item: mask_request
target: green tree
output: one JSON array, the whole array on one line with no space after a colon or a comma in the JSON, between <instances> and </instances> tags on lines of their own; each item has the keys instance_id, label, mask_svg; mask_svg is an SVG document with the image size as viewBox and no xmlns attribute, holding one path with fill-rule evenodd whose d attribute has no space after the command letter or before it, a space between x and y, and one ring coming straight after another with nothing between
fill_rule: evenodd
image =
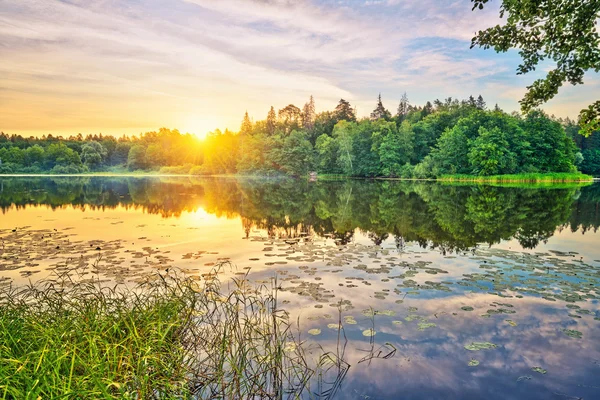
<instances>
[{"instance_id":1,"label":"green tree","mask_svg":"<svg viewBox=\"0 0 600 400\"><path fill-rule=\"evenodd\" d=\"M589 70L600 72L600 34L597 28L597 21L600 16L600 0L502 0L500 15L506 23L479 32L472 40L471 48L477 45L486 49L492 47L498 52L506 52L510 49L517 48L523 60L517 70L517 74L525 74L535 70L540 61L549 59L556 63L555 67L547 73L546 77L534 81L520 102L522 110L525 114L551 99L557 94L560 87L567 81L573 85L582 84L584 75ZM600 129L600 101L597 101L580 113L581 132L585 135L589 135L595 130ZM472 0L474 9L483 9L488 0Z\"/></svg>"},{"instance_id":2,"label":"green tree","mask_svg":"<svg viewBox=\"0 0 600 400\"><path fill-rule=\"evenodd\" d=\"M576 149L575 143L567 136L563 127L559 122L553 121L540 111L533 111L522 121L521 125L526 134L527 139L530 144L531 150L530 162L541 172L570 172L576 170L574 165Z\"/></svg>"},{"instance_id":3,"label":"green tree","mask_svg":"<svg viewBox=\"0 0 600 400\"><path fill-rule=\"evenodd\" d=\"M333 132L333 136L337 142L338 146L338 158L337 156L338 163L344 174L350 175L350 176L354 175L354 171L353 140L355 123L342 120L335 125Z\"/></svg>"},{"instance_id":4,"label":"green tree","mask_svg":"<svg viewBox=\"0 0 600 400\"><path fill-rule=\"evenodd\" d=\"M354 111L349 102L341 98L334 111L334 115L337 123L339 121L350 121L348 122L356 121L356 116Z\"/></svg>"},{"instance_id":5,"label":"green tree","mask_svg":"<svg viewBox=\"0 0 600 400\"><path fill-rule=\"evenodd\" d=\"M396 116L397 122L399 125L405 119L409 111L410 105L406 92L404 92L399 103Z\"/></svg>"},{"instance_id":6,"label":"green tree","mask_svg":"<svg viewBox=\"0 0 600 400\"><path fill-rule=\"evenodd\" d=\"M387 121L391 120L391 113L384 107L382 103L381 94L379 94L377 104L375 108L371 113L370 118L371 116L371 120L375 121L379 119L383 119Z\"/></svg>"},{"instance_id":7,"label":"green tree","mask_svg":"<svg viewBox=\"0 0 600 400\"><path fill-rule=\"evenodd\" d=\"M352 159L357 161L354 165L354 173L356 176L371 177L377 176L380 172L380 161L377 147L373 139L373 123L368 119L364 119L353 126L352 143Z\"/></svg>"},{"instance_id":8,"label":"green tree","mask_svg":"<svg viewBox=\"0 0 600 400\"><path fill-rule=\"evenodd\" d=\"M50 170L57 166L67 167L73 165L76 169L82 165L81 159L78 153L71 149L61 142L62 143L51 143L46 149L44 153L44 167L46 170Z\"/></svg>"},{"instance_id":9,"label":"green tree","mask_svg":"<svg viewBox=\"0 0 600 400\"><path fill-rule=\"evenodd\" d=\"M98 142L94 141L90 141L85 143L82 147L81 154L81 158L83 162L88 168L92 169L96 169L102 165L108 154L107 150Z\"/></svg>"},{"instance_id":10,"label":"green tree","mask_svg":"<svg viewBox=\"0 0 600 400\"><path fill-rule=\"evenodd\" d=\"M309 136L311 141L316 143L316 138L324 134L330 136L332 135L333 129L338 120L337 119L335 112L328 111L324 111L316 115L315 120L314 128L312 132L309 132Z\"/></svg>"},{"instance_id":11,"label":"green tree","mask_svg":"<svg viewBox=\"0 0 600 400\"><path fill-rule=\"evenodd\" d=\"M373 150L377 152L379 157L380 168L378 172L380 175L397 177L401 175L401 171L405 164L410 162L413 154L413 145L414 135L408 121L404 121L399 129L397 129L395 122L388 122L381 119L372 123L373 132L372 137L373 142L372 146Z\"/></svg>"},{"instance_id":12,"label":"green tree","mask_svg":"<svg viewBox=\"0 0 600 400\"><path fill-rule=\"evenodd\" d=\"M477 99L475 104L478 109L481 110L485 110L487 105L486 104L486 103L481 95L479 95Z\"/></svg>"},{"instance_id":13,"label":"green tree","mask_svg":"<svg viewBox=\"0 0 600 400\"><path fill-rule=\"evenodd\" d=\"M278 111L278 116L284 132L286 134L294 130L300 129L302 112L299 108L292 104L291 104Z\"/></svg>"},{"instance_id":14,"label":"green tree","mask_svg":"<svg viewBox=\"0 0 600 400\"><path fill-rule=\"evenodd\" d=\"M247 136L252 134L253 127L252 122L249 117L248 113L246 110L240 129L240 135L243 135Z\"/></svg>"},{"instance_id":15,"label":"green tree","mask_svg":"<svg viewBox=\"0 0 600 400\"><path fill-rule=\"evenodd\" d=\"M110 155L109 160L110 165L126 165L128 161L128 157L131 146L132 148L132 143L128 141L118 141L115 148L114 152Z\"/></svg>"},{"instance_id":16,"label":"green tree","mask_svg":"<svg viewBox=\"0 0 600 400\"><path fill-rule=\"evenodd\" d=\"M600 150L585 149L582 154L583 160L581 164L581 172L592 175L597 177L600 176Z\"/></svg>"},{"instance_id":17,"label":"green tree","mask_svg":"<svg viewBox=\"0 0 600 400\"><path fill-rule=\"evenodd\" d=\"M156 168L166 164L166 159L164 151L164 147L159 143L152 143L146 148L145 157L145 166L147 167Z\"/></svg>"},{"instance_id":18,"label":"green tree","mask_svg":"<svg viewBox=\"0 0 600 400\"><path fill-rule=\"evenodd\" d=\"M274 135L275 133L276 128L277 118L274 107L272 105L268 113L266 121L266 127L268 135Z\"/></svg>"},{"instance_id":19,"label":"green tree","mask_svg":"<svg viewBox=\"0 0 600 400\"><path fill-rule=\"evenodd\" d=\"M442 174L469 174L470 168L467 155L469 150L468 139L464 127L455 126L451 129L447 129L438 140L436 147L432 150L429 165L433 175Z\"/></svg>"},{"instance_id":20,"label":"green tree","mask_svg":"<svg viewBox=\"0 0 600 400\"><path fill-rule=\"evenodd\" d=\"M342 172L338 165L337 158L339 147L337 141L330 136L323 134L317 138L315 148L317 156L317 166L319 173L338 174Z\"/></svg>"},{"instance_id":21,"label":"green tree","mask_svg":"<svg viewBox=\"0 0 600 400\"><path fill-rule=\"evenodd\" d=\"M510 151L508 141L505 134L497 127L489 130L482 126L479 129L479 135L472 143L468 155L469 163L473 169L473 173L479 175L490 175L507 174L515 172L516 164L516 155Z\"/></svg>"},{"instance_id":22,"label":"green tree","mask_svg":"<svg viewBox=\"0 0 600 400\"><path fill-rule=\"evenodd\" d=\"M314 129L315 119L316 115L315 108L315 104L313 96L311 94L309 101L304 106L302 112L302 127L310 134Z\"/></svg>"},{"instance_id":23,"label":"green tree","mask_svg":"<svg viewBox=\"0 0 600 400\"><path fill-rule=\"evenodd\" d=\"M311 144L308 140L304 132L294 130L284 139L281 147L274 149L271 158L278 164L281 171L289 175L296 176L304 176L312 169L313 155L313 148Z\"/></svg>"},{"instance_id":24,"label":"green tree","mask_svg":"<svg viewBox=\"0 0 600 400\"><path fill-rule=\"evenodd\" d=\"M30 166L39 165L43 163L44 157L44 149L40 145L36 144L36 145L30 147L25 150L24 159L25 165Z\"/></svg>"},{"instance_id":25,"label":"green tree","mask_svg":"<svg viewBox=\"0 0 600 400\"><path fill-rule=\"evenodd\" d=\"M135 170L144 169L146 166L146 148L140 144L136 144L131 147L128 154L127 165L130 170Z\"/></svg>"}]
</instances>

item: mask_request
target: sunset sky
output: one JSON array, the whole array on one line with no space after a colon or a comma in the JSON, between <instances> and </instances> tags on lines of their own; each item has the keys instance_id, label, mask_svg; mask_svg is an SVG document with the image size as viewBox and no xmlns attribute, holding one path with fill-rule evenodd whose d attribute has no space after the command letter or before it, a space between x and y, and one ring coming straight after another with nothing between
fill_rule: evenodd
<instances>
[{"instance_id":1,"label":"sunset sky","mask_svg":"<svg viewBox=\"0 0 600 400\"><path fill-rule=\"evenodd\" d=\"M404 91L413 104L421 105L428 100L482 94L490 107L497 103L507 111L516 110L526 87L548 67L539 68L538 75L515 76L515 71L520 59L516 51L498 55L492 50L468 49L474 32L498 23L498 0L493 0L486 10L472 12L470 0L77 0L0 0L0 131L25 135L93 133L136 134L164 126L201 135L216 128L237 130L246 109L254 120L264 119L271 104L278 110L291 103L301 107L313 94L318 111L334 108L341 97L357 106L359 116L367 116L374 107L379 91L386 107L394 112ZM573 117L596 97L600 87L598 75L586 75L585 86L563 87L558 97L544 107L549 113Z\"/></svg>"}]
</instances>

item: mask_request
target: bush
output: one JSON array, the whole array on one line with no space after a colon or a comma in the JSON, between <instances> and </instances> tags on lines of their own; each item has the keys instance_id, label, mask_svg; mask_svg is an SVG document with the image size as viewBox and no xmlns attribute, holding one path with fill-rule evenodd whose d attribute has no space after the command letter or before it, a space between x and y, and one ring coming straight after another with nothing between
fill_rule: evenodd
<instances>
[{"instance_id":1,"label":"bush","mask_svg":"<svg viewBox=\"0 0 600 400\"><path fill-rule=\"evenodd\" d=\"M190 169L189 172L190 175L210 175L210 171L207 170L204 166L205 165L201 165L199 166L195 166Z\"/></svg>"},{"instance_id":2,"label":"bush","mask_svg":"<svg viewBox=\"0 0 600 400\"><path fill-rule=\"evenodd\" d=\"M178 166L165 166L160 168L159 173L163 174L184 175L189 174L191 169L193 168L193 164L184 164L186 165Z\"/></svg>"},{"instance_id":3,"label":"bush","mask_svg":"<svg viewBox=\"0 0 600 400\"><path fill-rule=\"evenodd\" d=\"M399 171L399 176L402 178L413 178L414 174L415 166L414 166L409 163L407 163L401 167Z\"/></svg>"},{"instance_id":4,"label":"bush","mask_svg":"<svg viewBox=\"0 0 600 400\"><path fill-rule=\"evenodd\" d=\"M11 163L2 163L0 166L0 174L14 174L17 166Z\"/></svg>"},{"instance_id":5,"label":"bush","mask_svg":"<svg viewBox=\"0 0 600 400\"><path fill-rule=\"evenodd\" d=\"M85 172L86 172L86 168L74 165L55 165L50 172L50 173L55 174L79 174Z\"/></svg>"}]
</instances>

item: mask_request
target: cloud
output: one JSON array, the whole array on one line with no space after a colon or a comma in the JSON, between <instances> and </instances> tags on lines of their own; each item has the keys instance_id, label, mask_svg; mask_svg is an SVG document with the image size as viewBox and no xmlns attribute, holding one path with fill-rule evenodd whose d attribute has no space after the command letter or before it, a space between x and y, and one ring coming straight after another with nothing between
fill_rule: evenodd
<instances>
[{"instance_id":1,"label":"cloud","mask_svg":"<svg viewBox=\"0 0 600 400\"><path fill-rule=\"evenodd\" d=\"M416 102L447 96L464 96L467 89L485 92L491 81L514 76L514 55L486 57L480 52L468 50L469 41L474 32L497 22L497 11L492 7L472 14L469 2L422 0L375 2L326 0L138 0L93 2L78 0L0 0L0 48L4 57L0 69L0 113L10 116L1 122L0 130L34 132L50 130L98 130L123 133L164 125L186 129L207 130L206 126L180 127L181 120L214 121L224 127L236 129L246 108L255 118L263 118L271 105L278 107L291 103L302 104L311 94L315 96L318 109L332 108L340 97L358 105L360 114L368 114L379 91L395 103L404 91ZM29 113L18 112L25 106Z\"/></svg>"}]
</instances>

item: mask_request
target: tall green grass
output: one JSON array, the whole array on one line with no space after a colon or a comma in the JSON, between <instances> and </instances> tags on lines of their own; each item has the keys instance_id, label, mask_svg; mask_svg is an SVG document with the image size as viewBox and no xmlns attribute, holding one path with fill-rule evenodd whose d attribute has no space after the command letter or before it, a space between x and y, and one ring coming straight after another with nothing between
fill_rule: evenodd
<instances>
[{"instance_id":1,"label":"tall green grass","mask_svg":"<svg viewBox=\"0 0 600 400\"><path fill-rule=\"evenodd\" d=\"M591 176L580 173L530 173L526 174L519 174L487 176L465 175L445 175L438 179L439 180L445 182L470 182L493 183L559 183L582 182L591 182L594 180Z\"/></svg>"},{"instance_id":2,"label":"tall green grass","mask_svg":"<svg viewBox=\"0 0 600 400\"><path fill-rule=\"evenodd\" d=\"M0 396L5 399L88 398L272 398L295 397L300 395L313 373L307 364L302 346L292 333L287 313L277 308L276 289L263 287L252 287L243 279L234 281L232 289L224 293L215 275L201 282L171 273L167 275L158 275L139 287L129 288L125 286L105 287L93 282L75 282L67 277L24 287L3 289L0 294Z\"/></svg>"}]
</instances>

